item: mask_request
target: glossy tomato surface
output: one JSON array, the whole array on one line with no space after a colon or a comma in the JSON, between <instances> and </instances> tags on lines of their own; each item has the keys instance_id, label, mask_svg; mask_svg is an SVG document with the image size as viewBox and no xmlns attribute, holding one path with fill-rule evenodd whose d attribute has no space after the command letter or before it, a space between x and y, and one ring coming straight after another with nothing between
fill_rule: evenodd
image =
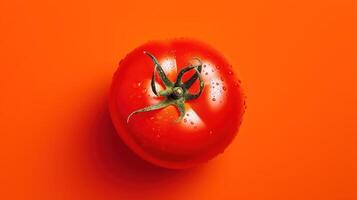
<instances>
[{"instance_id":1,"label":"glossy tomato surface","mask_svg":"<svg viewBox=\"0 0 357 200\"><path fill-rule=\"evenodd\" d=\"M176 39L177 40L150 42L143 45L130 52L121 62L113 77L109 101L109 107L113 123L118 133L125 143L137 154L144 159L156 165L167 168L179 169L188 168L209 160L223 151L231 142L237 133L244 113L245 99L242 91L240 82L230 65L224 57L210 46L194 40ZM178 108L173 105L157 110L137 113L128 120L128 116L134 111L146 107L160 103L165 98L154 95L151 85L151 80L154 69L154 62L143 52L149 52L155 57L170 81L175 82L179 71L188 66L197 64L197 60L201 61L202 70L200 74L204 83L203 91L198 98L184 101L185 115L181 120L177 121L180 115ZM165 86L156 75L155 83L157 90L164 90ZM183 75L183 83L191 78L197 72L193 70ZM199 90L199 80L197 79L189 90L193 94Z\"/></svg>"}]
</instances>

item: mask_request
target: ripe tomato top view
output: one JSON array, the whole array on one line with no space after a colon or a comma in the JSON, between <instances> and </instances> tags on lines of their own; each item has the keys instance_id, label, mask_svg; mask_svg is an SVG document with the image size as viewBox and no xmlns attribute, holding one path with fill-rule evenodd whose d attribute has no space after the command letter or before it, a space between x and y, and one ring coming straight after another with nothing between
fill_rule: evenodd
<instances>
[{"instance_id":1,"label":"ripe tomato top view","mask_svg":"<svg viewBox=\"0 0 357 200\"><path fill-rule=\"evenodd\" d=\"M231 65L216 51L209 46L193 40L179 39L167 41L146 43L132 51L120 62L119 67L113 78L109 101L109 107L113 123L118 133L125 143L137 154L145 160L162 167L176 169L188 168L209 160L223 151L231 142L238 131L245 108L245 101L240 82L235 75Z\"/></svg>"}]
</instances>

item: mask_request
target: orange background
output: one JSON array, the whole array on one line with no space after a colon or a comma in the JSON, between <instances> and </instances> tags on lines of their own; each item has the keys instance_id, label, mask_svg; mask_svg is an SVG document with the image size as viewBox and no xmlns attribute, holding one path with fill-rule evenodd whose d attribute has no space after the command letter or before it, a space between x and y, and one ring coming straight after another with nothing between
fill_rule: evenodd
<instances>
[{"instance_id":1,"label":"orange background","mask_svg":"<svg viewBox=\"0 0 357 200\"><path fill-rule=\"evenodd\" d=\"M11 0L0 2L0 170L0 199L128 199L132 200L254 199L357 199L357 83L357 6L355 1L283 1L220 1L213 3L206 1L84 1ZM214 46L227 57L238 71L248 97L248 108L239 134L223 155L202 166L187 171L173 171L159 169L145 163L133 155L119 140L111 124L107 109L108 87L119 60L135 47L151 39L163 39L182 36L199 39Z\"/></svg>"}]
</instances>

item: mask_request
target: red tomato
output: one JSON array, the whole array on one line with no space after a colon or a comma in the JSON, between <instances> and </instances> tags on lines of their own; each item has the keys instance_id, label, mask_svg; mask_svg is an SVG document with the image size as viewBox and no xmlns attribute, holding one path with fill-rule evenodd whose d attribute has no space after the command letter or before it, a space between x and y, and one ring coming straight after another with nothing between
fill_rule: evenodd
<instances>
[{"instance_id":1,"label":"red tomato","mask_svg":"<svg viewBox=\"0 0 357 200\"><path fill-rule=\"evenodd\" d=\"M162 42L150 42L141 46L130 53L120 62L119 67L114 75L109 100L109 107L113 123L118 133L125 143L137 154L144 159L156 165L167 168L179 169L188 168L204 162L223 152L237 134L245 108L245 101L239 81L233 72L231 65L216 51L210 47L197 41L181 39Z\"/></svg>"}]
</instances>

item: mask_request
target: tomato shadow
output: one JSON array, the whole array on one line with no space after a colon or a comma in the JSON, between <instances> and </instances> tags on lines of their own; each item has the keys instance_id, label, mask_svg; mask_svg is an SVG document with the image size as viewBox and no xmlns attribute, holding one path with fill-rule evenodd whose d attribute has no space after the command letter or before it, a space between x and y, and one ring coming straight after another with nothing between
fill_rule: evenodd
<instances>
[{"instance_id":1,"label":"tomato shadow","mask_svg":"<svg viewBox=\"0 0 357 200\"><path fill-rule=\"evenodd\" d=\"M179 189L183 189L194 183L195 177L203 171L201 167L185 170L171 170L155 166L143 160L134 154L123 142L117 134L112 124L108 108L106 92L99 92L93 99L90 108L84 113L86 122L82 133L77 140L82 147L80 154L76 156L81 160L77 161L79 166L78 173L80 173L87 183L99 188L105 188L105 192L115 196L116 194L125 199L131 198L138 199L150 199L158 195L168 195L177 193Z\"/></svg>"}]
</instances>

